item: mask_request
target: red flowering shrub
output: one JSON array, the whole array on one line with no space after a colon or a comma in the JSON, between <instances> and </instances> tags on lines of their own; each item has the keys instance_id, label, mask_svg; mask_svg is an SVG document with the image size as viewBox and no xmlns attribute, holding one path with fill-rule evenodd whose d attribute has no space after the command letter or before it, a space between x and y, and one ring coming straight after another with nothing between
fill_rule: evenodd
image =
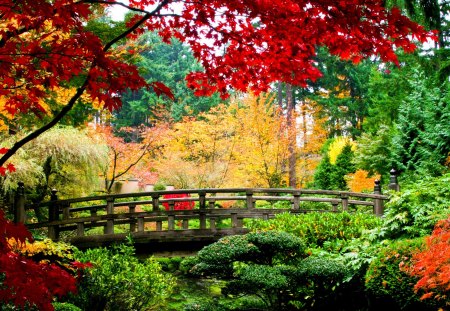
<instances>
[{"instance_id":1,"label":"red flowering shrub","mask_svg":"<svg viewBox=\"0 0 450 311\"><path fill-rule=\"evenodd\" d=\"M194 205L195 205L193 201L186 201L184 202L175 202L174 206L174 210L189 210L193 209ZM190 197L190 194L167 194L163 195L164 200L165 199L178 198L183 198ZM170 209L169 204L168 202L164 202L162 203L166 211Z\"/></svg>"},{"instance_id":2,"label":"red flowering shrub","mask_svg":"<svg viewBox=\"0 0 450 311\"><path fill-rule=\"evenodd\" d=\"M15 240L17 244L25 244L26 241L32 242L32 237L30 233L23 224L14 224L10 221L5 219L3 211L0 211L0 304L11 304L23 309L28 306L35 306L38 310L45 311L54 309L51 303L54 297L62 297L70 292L75 293L77 288L75 278L71 273L71 269L65 269L54 263L50 263L42 261L38 262L26 257L15 251L11 248L11 239ZM72 268L76 269L76 265Z\"/></svg>"},{"instance_id":3,"label":"red flowering shrub","mask_svg":"<svg viewBox=\"0 0 450 311\"><path fill-rule=\"evenodd\" d=\"M439 221L432 233L426 240L426 248L422 251L415 254L412 259L412 265L409 273L420 278L414 287L415 291L423 293L420 299L425 299L434 298L437 302L446 306L450 306L450 223L450 217L445 220Z\"/></svg>"}]
</instances>

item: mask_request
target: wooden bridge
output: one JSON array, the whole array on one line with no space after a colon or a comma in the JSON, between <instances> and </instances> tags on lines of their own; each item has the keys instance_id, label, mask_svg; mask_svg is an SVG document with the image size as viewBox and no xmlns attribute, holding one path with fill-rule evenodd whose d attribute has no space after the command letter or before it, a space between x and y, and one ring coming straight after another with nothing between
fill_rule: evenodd
<instances>
[{"instance_id":1,"label":"wooden bridge","mask_svg":"<svg viewBox=\"0 0 450 311\"><path fill-rule=\"evenodd\" d=\"M26 210L38 207L26 204L23 194L23 183L19 188L16 200L16 221L25 222L28 228L41 231L53 240L65 240L82 249L86 248L102 246L132 238L138 252L149 253L159 253L167 251L187 251L198 250L226 235L244 234L248 232L245 223L254 218L269 219L279 213L288 212L296 214L314 211L324 212L363 211L381 216L383 212L383 202L389 198L381 194L379 182L373 194L338 191L294 189L243 188L225 189L189 189L166 191L159 191L109 195L62 200L58 200L55 190L52 194L52 200L46 203L40 204L39 208L48 210L48 220L43 222L25 221ZM182 204L188 209L179 209Z\"/></svg>"}]
</instances>

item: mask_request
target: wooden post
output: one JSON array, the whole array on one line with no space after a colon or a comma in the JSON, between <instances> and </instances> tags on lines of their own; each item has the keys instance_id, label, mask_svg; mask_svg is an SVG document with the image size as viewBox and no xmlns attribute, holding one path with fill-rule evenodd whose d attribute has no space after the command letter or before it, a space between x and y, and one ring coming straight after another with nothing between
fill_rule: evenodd
<instances>
[{"instance_id":1,"label":"wooden post","mask_svg":"<svg viewBox=\"0 0 450 311\"><path fill-rule=\"evenodd\" d=\"M135 216L131 216L130 219L130 232L135 232L136 230L136 220ZM129 213L135 213L136 211L136 206L135 204L131 204L127 207L129 207Z\"/></svg>"},{"instance_id":2,"label":"wooden post","mask_svg":"<svg viewBox=\"0 0 450 311\"><path fill-rule=\"evenodd\" d=\"M25 223L26 218L25 207L25 190L23 181L18 183L18 189L17 187L14 203L14 223Z\"/></svg>"},{"instance_id":3,"label":"wooden post","mask_svg":"<svg viewBox=\"0 0 450 311\"><path fill-rule=\"evenodd\" d=\"M253 196L253 192L251 190L247 190L246 193L246 204L248 209L253 209L254 207Z\"/></svg>"},{"instance_id":4,"label":"wooden post","mask_svg":"<svg viewBox=\"0 0 450 311\"><path fill-rule=\"evenodd\" d=\"M64 220L68 220L70 217L70 210L69 212L70 207L70 203L66 203L62 206L63 218Z\"/></svg>"},{"instance_id":5,"label":"wooden post","mask_svg":"<svg viewBox=\"0 0 450 311\"><path fill-rule=\"evenodd\" d=\"M333 201L332 206L332 210L333 212L337 212L338 208L337 210L338 203L334 203Z\"/></svg>"},{"instance_id":6,"label":"wooden post","mask_svg":"<svg viewBox=\"0 0 450 311\"><path fill-rule=\"evenodd\" d=\"M144 232L144 218L143 216L139 216L137 220L138 228L138 232Z\"/></svg>"},{"instance_id":7,"label":"wooden post","mask_svg":"<svg viewBox=\"0 0 450 311\"><path fill-rule=\"evenodd\" d=\"M348 211L348 195L344 194L341 194L341 198L342 206L343 211Z\"/></svg>"},{"instance_id":8,"label":"wooden post","mask_svg":"<svg viewBox=\"0 0 450 311\"><path fill-rule=\"evenodd\" d=\"M84 222L77 222L77 236L79 237L84 236Z\"/></svg>"},{"instance_id":9,"label":"wooden post","mask_svg":"<svg viewBox=\"0 0 450 311\"><path fill-rule=\"evenodd\" d=\"M114 199L113 197L109 197L106 199L107 203L106 210L107 214L105 230L104 234L114 234L114 220L113 216L114 212Z\"/></svg>"},{"instance_id":10,"label":"wooden post","mask_svg":"<svg viewBox=\"0 0 450 311\"><path fill-rule=\"evenodd\" d=\"M200 191L199 194L199 208L201 209L205 209L206 207L206 192L202 191Z\"/></svg>"},{"instance_id":11,"label":"wooden post","mask_svg":"<svg viewBox=\"0 0 450 311\"><path fill-rule=\"evenodd\" d=\"M300 208L300 200L301 192L299 191L294 191L293 196L293 209L295 210L299 210Z\"/></svg>"},{"instance_id":12,"label":"wooden post","mask_svg":"<svg viewBox=\"0 0 450 311\"><path fill-rule=\"evenodd\" d=\"M57 195L57 191L56 189L52 189L51 194L51 203L49 207L49 222L51 222L59 220L59 205L57 202L58 199ZM59 226L57 225L50 225L48 228L48 236L51 240L55 241L59 239Z\"/></svg>"},{"instance_id":13,"label":"wooden post","mask_svg":"<svg viewBox=\"0 0 450 311\"><path fill-rule=\"evenodd\" d=\"M199 215L200 229L206 229L206 211L205 213L206 205L206 192L202 191L200 192L199 193L199 206L200 210L199 211Z\"/></svg>"},{"instance_id":14,"label":"wooden post","mask_svg":"<svg viewBox=\"0 0 450 311\"><path fill-rule=\"evenodd\" d=\"M159 194L152 194L152 201L153 211L158 211L159 209Z\"/></svg>"},{"instance_id":15,"label":"wooden post","mask_svg":"<svg viewBox=\"0 0 450 311\"><path fill-rule=\"evenodd\" d=\"M175 217L174 214L169 214L168 217L168 230L170 231L174 230ZM168 202L169 206L169 212L174 211L175 202L172 200L171 200Z\"/></svg>"},{"instance_id":16,"label":"wooden post","mask_svg":"<svg viewBox=\"0 0 450 311\"><path fill-rule=\"evenodd\" d=\"M239 227L238 222L237 213L231 213L231 218L232 228L237 228Z\"/></svg>"},{"instance_id":17,"label":"wooden post","mask_svg":"<svg viewBox=\"0 0 450 311\"><path fill-rule=\"evenodd\" d=\"M215 231L217 230L216 225L216 219L213 217L211 217L210 220L210 229L211 231Z\"/></svg>"},{"instance_id":18,"label":"wooden post","mask_svg":"<svg viewBox=\"0 0 450 311\"><path fill-rule=\"evenodd\" d=\"M375 198L374 201L374 214L378 216L382 216L384 212L383 203L383 201L384 200ZM382 195L380 182L379 180L375 180L374 190L374 194L377 194Z\"/></svg>"},{"instance_id":19,"label":"wooden post","mask_svg":"<svg viewBox=\"0 0 450 311\"><path fill-rule=\"evenodd\" d=\"M388 186L389 189L396 191L400 191L400 188L398 182L397 175L397 171L395 169L391 169L390 174L390 182Z\"/></svg>"}]
</instances>

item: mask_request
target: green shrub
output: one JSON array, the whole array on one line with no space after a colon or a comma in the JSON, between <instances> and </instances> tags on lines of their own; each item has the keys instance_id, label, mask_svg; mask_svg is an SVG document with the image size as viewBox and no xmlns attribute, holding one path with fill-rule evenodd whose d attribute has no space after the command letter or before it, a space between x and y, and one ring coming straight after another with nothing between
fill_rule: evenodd
<instances>
[{"instance_id":1,"label":"green shrub","mask_svg":"<svg viewBox=\"0 0 450 311\"><path fill-rule=\"evenodd\" d=\"M450 174L445 175L437 178L427 178L419 180L405 189L398 193L394 193L389 201L386 205L384 231L385 237L393 239L401 237L410 238L430 235L434 227L438 220L445 219L450 212Z\"/></svg>"},{"instance_id":2,"label":"green shrub","mask_svg":"<svg viewBox=\"0 0 450 311\"><path fill-rule=\"evenodd\" d=\"M227 281L221 292L226 296L235 298L243 296L258 298L252 306L243 307L241 304L236 310L260 310L302 310L311 309L321 301L330 300L335 294L335 289L341 284L347 273L345 266L339 262L323 258L307 257L304 244L300 238L285 232L267 231L265 232L255 232L242 236L232 236L223 238L217 242L202 249L198 254L197 264L193 266L192 271L198 275L217 277Z\"/></svg>"},{"instance_id":3,"label":"green shrub","mask_svg":"<svg viewBox=\"0 0 450 311\"><path fill-rule=\"evenodd\" d=\"M169 275L163 273L160 265L152 259L148 259L144 262L139 262L134 253L134 247L123 244L110 249L104 248L90 249L84 252L79 252L75 254L77 259L82 262L89 262L94 266L87 270L80 283L78 294L70 298L69 301L84 310L140 310L146 307L156 306L161 304L170 294L174 285L174 279Z\"/></svg>"},{"instance_id":4,"label":"green shrub","mask_svg":"<svg viewBox=\"0 0 450 311\"><path fill-rule=\"evenodd\" d=\"M425 241L421 238L410 240L400 240L392 242L379 250L378 254L369 266L365 276L365 281L366 289L369 294L378 308L383 308L401 310L427 310L427 305L419 300L420 296L415 293L413 288L418 279L410 276L400 268L409 265L412 254L423 247Z\"/></svg>"},{"instance_id":5,"label":"green shrub","mask_svg":"<svg viewBox=\"0 0 450 311\"><path fill-rule=\"evenodd\" d=\"M54 302L53 305L55 311L82 311L80 308L72 304L68 303Z\"/></svg>"},{"instance_id":6,"label":"green shrub","mask_svg":"<svg viewBox=\"0 0 450 311\"><path fill-rule=\"evenodd\" d=\"M268 220L256 220L250 223L250 228L254 230L270 230L287 232L301 238L310 247L322 246L326 241L332 241L337 239L342 240L349 240L360 237L364 230L372 229L381 225L381 220L377 217L371 214L355 213L356 214L344 213L316 213L312 212L310 213L296 215L285 213L277 215L274 219Z\"/></svg>"}]
</instances>

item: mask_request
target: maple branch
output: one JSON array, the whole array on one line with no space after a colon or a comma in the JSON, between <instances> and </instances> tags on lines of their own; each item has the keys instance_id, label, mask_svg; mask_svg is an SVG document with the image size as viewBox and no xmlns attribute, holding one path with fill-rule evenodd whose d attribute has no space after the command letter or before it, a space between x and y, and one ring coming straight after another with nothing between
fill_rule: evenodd
<instances>
[{"instance_id":1,"label":"maple branch","mask_svg":"<svg viewBox=\"0 0 450 311\"><path fill-rule=\"evenodd\" d=\"M88 87L90 76L88 75L80 88L78 88L76 93L54 118L48 123L18 141L0 158L0 168L22 147L29 142L35 139L48 130L55 126L65 115L71 111L76 102L82 95ZM148 13L141 19L128 29L105 45L102 52L105 52L111 48L114 44L134 31L138 28L155 13L170 1L168 0L164 0L152 13ZM8 34L8 32L0 41L0 47L5 44ZM96 67L95 60L91 65L90 71L95 67Z\"/></svg>"},{"instance_id":2,"label":"maple branch","mask_svg":"<svg viewBox=\"0 0 450 311\"><path fill-rule=\"evenodd\" d=\"M125 170L118 174L114 176L114 179L116 179L124 175L133 167L139 162L148 151L149 144L143 148L144 150L138 158L125 169Z\"/></svg>"},{"instance_id":3,"label":"maple branch","mask_svg":"<svg viewBox=\"0 0 450 311\"><path fill-rule=\"evenodd\" d=\"M76 102L82 95L86 89L88 85L89 79L91 77L87 76L82 86L78 88L76 94L69 100L68 104L61 109L61 110L51 121L40 128L29 134L14 144L0 159L0 167L4 165L6 161L10 158L22 147L27 143L35 139L42 134L56 125L73 107Z\"/></svg>"}]
</instances>

